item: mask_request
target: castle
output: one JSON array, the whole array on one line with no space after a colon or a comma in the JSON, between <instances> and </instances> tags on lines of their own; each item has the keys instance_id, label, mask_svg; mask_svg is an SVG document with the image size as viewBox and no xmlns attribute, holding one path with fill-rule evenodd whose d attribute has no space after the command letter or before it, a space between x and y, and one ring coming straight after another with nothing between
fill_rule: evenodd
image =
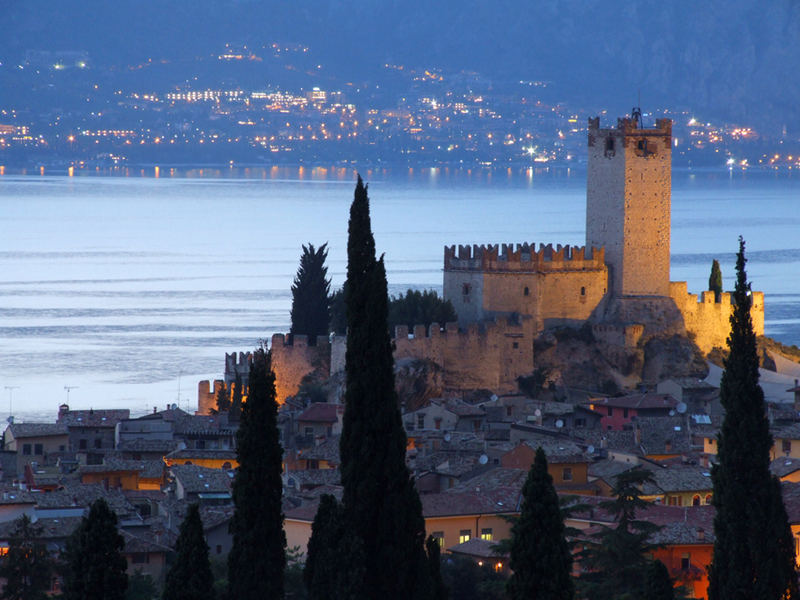
<instances>
[{"instance_id":1,"label":"castle","mask_svg":"<svg viewBox=\"0 0 800 600\"><path fill-rule=\"evenodd\" d=\"M644 128L637 108L630 117L618 119L616 128L600 128L599 118L588 119L586 247L525 243L444 247L443 296L455 306L458 323L396 329L395 359L414 358L431 360L442 369L446 389L489 389L501 394L517 391L517 377L531 373L535 367L533 340L546 329L563 326L579 327L590 323L595 339L610 348L625 351L657 335L689 335L703 353L725 345L730 328L731 294L703 291L699 297L688 292L686 282L670 282L671 173L672 121L659 118L654 128ZM303 377L310 373L333 374L344 369L344 338L320 339L312 346L304 336L295 336L292 344L282 335L274 335L271 344L279 401L295 393ZM756 335L764 335L764 293L753 292L752 320ZM199 382L199 412L204 413L215 404L210 382ZM226 373L247 361L246 354L237 362L226 354Z\"/></svg>"}]
</instances>

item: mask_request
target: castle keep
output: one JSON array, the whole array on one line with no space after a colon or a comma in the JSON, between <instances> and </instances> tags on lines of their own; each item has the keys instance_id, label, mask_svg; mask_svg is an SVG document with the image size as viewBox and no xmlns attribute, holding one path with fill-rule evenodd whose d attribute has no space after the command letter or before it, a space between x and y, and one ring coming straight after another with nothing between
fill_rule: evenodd
<instances>
[{"instance_id":1,"label":"castle keep","mask_svg":"<svg viewBox=\"0 0 800 600\"><path fill-rule=\"evenodd\" d=\"M615 128L600 128L599 118L588 119L586 247L528 243L451 246L444 248L443 296L455 307L459 323L433 324L428 332L424 326L397 328L394 359L421 359L431 361L441 369L447 390L489 389L500 394L517 391L517 377L534 372L533 340L542 332L553 327L591 325L592 334L607 355L622 355L656 336L690 335L703 353L725 345L730 330L731 294L723 293L717 301L713 292L689 294L686 282L670 282L671 172L672 121L659 118L653 128L644 128L637 108L630 117L619 119ZM344 369L344 338L336 337L310 345L304 336L295 336L293 341L276 334L271 343L279 403L296 392L305 375L326 376ZM752 318L755 334L764 335L764 300L762 292L753 292ZM200 413L214 407L214 392L223 383L200 382ZM247 363L247 357L226 356L226 379Z\"/></svg>"}]
</instances>

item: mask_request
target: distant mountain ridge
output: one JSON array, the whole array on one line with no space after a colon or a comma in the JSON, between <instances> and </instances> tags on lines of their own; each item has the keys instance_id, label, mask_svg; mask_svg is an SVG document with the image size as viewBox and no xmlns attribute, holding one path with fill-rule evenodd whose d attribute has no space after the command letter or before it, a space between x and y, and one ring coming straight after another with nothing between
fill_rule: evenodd
<instances>
[{"instance_id":1,"label":"distant mountain ridge","mask_svg":"<svg viewBox=\"0 0 800 600\"><path fill-rule=\"evenodd\" d=\"M308 45L333 73L356 80L380 82L384 62L450 70L475 70L492 80L543 79L553 83L565 100L608 109L612 115L628 111L640 92L644 107L690 108L706 115L754 125L768 134L780 134L785 127L791 137L800 135L800 6L796 0L710 0L703 2L684 0L540 0L529 2L518 0L436 0L202 0L91 0L75 1L13 0L6 6L8 31L0 43L0 61L16 61L28 49L87 49L96 65L127 65L148 58L178 58L219 52L226 42L260 44L274 40L300 42Z\"/></svg>"}]
</instances>

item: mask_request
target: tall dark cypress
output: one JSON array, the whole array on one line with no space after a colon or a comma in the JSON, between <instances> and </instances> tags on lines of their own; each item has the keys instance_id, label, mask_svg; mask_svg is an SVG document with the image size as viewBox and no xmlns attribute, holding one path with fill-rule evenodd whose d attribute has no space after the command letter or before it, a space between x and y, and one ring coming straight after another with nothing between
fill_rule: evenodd
<instances>
[{"instance_id":1,"label":"tall dark cypress","mask_svg":"<svg viewBox=\"0 0 800 600\"><path fill-rule=\"evenodd\" d=\"M259 600L283 597L286 539L283 528L281 471L282 453L277 426L277 410L274 372L271 366L271 354L260 347L254 354L250 372L248 397L242 408L241 421L237 436L237 456L239 464L233 483L234 514L230 526L233 543L228 559L229 597L241 600Z\"/></svg>"},{"instance_id":2,"label":"tall dark cypress","mask_svg":"<svg viewBox=\"0 0 800 600\"><path fill-rule=\"evenodd\" d=\"M214 580L209 560L208 545L205 539L202 522L197 504L192 504L181 526L175 549L175 559L166 577L164 591L163 600L208 600L213 599L213 588Z\"/></svg>"},{"instance_id":3,"label":"tall dark cypress","mask_svg":"<svg viewBox=\"0 0 800 600\"><path fill-rule=\"evenodd\" d=\"M575 594L574 583L571 576L572 556L565 537L563 518L558 497L549 474L545 452L539 447L522 490L522 503L520 517L512 526L510 550L510 567L513 573L506 586L511 600L572 600Z\"/></svg>"},{"instance_id":4,"label":"tall dark cypress","mask_svg":"<svg viewBox=\"0 0 800 600\"><path fill-rule=\"evenodd\" d=\"M793 540L781 496L780 482L769 472L769 456L773 441L766 418L764 395L759 383L757 346L751 319L752 297L745 269L745 244L740 236L736 267L737 277L733 300L735 304L731 317L731 332L728 339L729 355L725 362L720 391L721 402L726 412L718 438L717 462L712 469L715 541L712 562L709 571L709 600L730 600L749 599L770 600L798 598Z\"/></svg>"},{"instance_id":5,"label":"tall dark cypress","mask_svg":"<svg viewBox=\"0 0 800 600\"><path fill-rule=\"evenodd\" d=\"M128 583L126 559L120 554L124 546L124 541L117 528L117 516L109 507L105 500L100 498L91 505L88 516L84 517L78 527L67 540L63 556L65 564L63 595L64 600L123 600Z\"/></svg>"},{"instance_id":6,"label":"tall dark cypress","mask_svg":"<svg viewBox=\"0 0 800 600\"><path fill-rule=\"evenodd\" d=\"M647 566L647 574L645 586L645 597L649 600L675 600L675 593L673 581L670 576L667 567L659 560L654 560Z\"/></svg>"},{"instance_id":7,"label":"tall dark cypress","mask_svg":"<svg viewBox=\"0 0 800 600\"><path fill-rule=\"evenodd\" d=\"M715 301L719 303L723 286L722 274L719 263L717 259L713 259L709 281L709 290L715 292Z\"/></svg>"},{"instance_id":8,"label":"tall dark cypress","mask_svg":"<svg viewBox=\"0 0 800 600\"><path fill-rule=\"evenodd\" d=\"M393 358L387 322L388 306L387 284L383 259L376 260L374 240L371 229L367 189L359 176L350 213L346 299L348 329L346 355L346 405L341 442L341 474L346 521L362 542L365 573L360 598L427 598L430 593L430 582L424 550L424 522L419 498L405 462L406 441L394 386Z\"/></svg>"},{"instance_id":9,"label":"tall dark cypress","mask_svg":"<svg viewBox=\"0 0 800 600\"><path fill-rule=\"evenodd\" d=\"M316 336L327 336L330 319L330 280L327 276L327 269L325 262L327 255L327 243L316 249L313 244L302 245L302 253L299 267L292 286L291 326L290 331L291 335L300 334L309 336L310 343L315 343Z\"/></svg>"}]
</instances>

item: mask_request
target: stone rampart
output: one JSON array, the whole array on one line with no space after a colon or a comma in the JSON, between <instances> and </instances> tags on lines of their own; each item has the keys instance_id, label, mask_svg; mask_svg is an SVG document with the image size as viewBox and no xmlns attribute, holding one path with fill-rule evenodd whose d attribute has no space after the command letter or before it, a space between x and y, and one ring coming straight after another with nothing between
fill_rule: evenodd
<instances>
[{"instance_id":1,"label":"stone rampart","mask_svg":"<svg viewBox=\"0 0 800 600\"><path fill-rule=\"evenodd\" d=\"M515 244L464 245L444 247L444 262L445 270L449 269L488 272L504 272L527 271L543 272L568 270L605 269L605 258L603 248L594 248L563 246L559 244L554 248L552 244L540 244L539 251L535 249L535 243Z\"/></svg>"},{"instance_id":2,"label":"stone rampart","mask_svg":"<svg viewBox=\"0 0 800 600\"><path fill-rule=\"evenodd\" d=\"M460 329L457 323L447 323L444 328L434 322L426 333L425 325L415 326L410 336L407 326L396 327L394 360L405 358L428 359L442 367L445 387L449 389L489 389L501 394L517 391L517 376L531 374L533 367L533 330L531 319L498 320L469 325L466 329Z\"/></svg>"},{"instance_id":3,"label":"stone rampart","mask_svg":"<svg viewBox=\"0 0 800 600\"><path fill-rule=\"evenodd\" d=\"M303 335L287 336L283 334L274 334L271 340L270 348L272 352L272 365L276 375L276 384L277 400L279 404L283 403L287 397L296 394L304 376L313 375L323 380L330 376L331 353L331 345L327 336L320 336L315 339L315 344L311 345L307 336Z\"/></svg>"},{"instance_id":4,"label":"stone rampart","mask_svg":"<svg viewBox=\"0 0 800 600\"><path fill-rule=\"evenodd\" d=\"M727 338L730 332L730 317L733 309L731 293L724 292L719 296L721 301L717 302L713 291L704 291L699 295L688 293L688 287L686 282L670 282L670 295L683 315L687 332L694 334L695 342L702 352L707 353L714 347L727 348ZM764 335L764 292L752 292L753 304L751 310L751 316L755 335Z\"/></svg>"},{"instance_id":5,"label":"stone rampart","mask_svg":"<svg viewBox=\"0 0 800 600\"><path fill-rule=\"evenodd\" d=\"M224 385L224 380L215 380L212 382L208 380L203 380L198 382L198 409L196 414L201 415L208 415L212 414L212 409L216 411L216 397L218 392Z\"/></svg>"}]
</instances>

